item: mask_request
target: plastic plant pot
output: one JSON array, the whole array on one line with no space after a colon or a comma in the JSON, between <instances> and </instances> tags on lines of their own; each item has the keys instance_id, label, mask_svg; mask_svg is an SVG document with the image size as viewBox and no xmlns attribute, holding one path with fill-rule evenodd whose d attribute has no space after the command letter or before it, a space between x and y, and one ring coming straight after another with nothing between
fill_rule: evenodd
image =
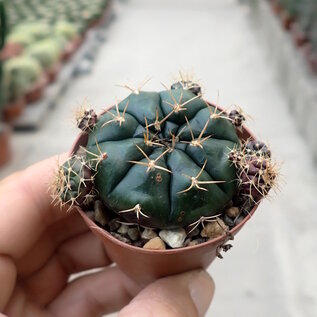
<instances>
[{"instance_id":1,"label":"plastic plant pot","mask_svg":"<svg viewBox=\"0 0 317 317\"><path fill-rule=\"evenodd\" d=\"M10 144L11 134L11 130L9 126L5 124L0 122L0 150L1 148L0 155L0 166L2 166L9 162L11 155Z\"/></svg>"},{"instance_id":2,"label":"plastic plant pot","mask_svg":"<svg viewBox=\"0 0 317 317\"><path fill-rule=\"evenodd\" d=\"M13 57L20 55L23 51L23 46L17 43L9 42L4 46L4 47L0 55L0 58L3 60L7 60Z\"/></svg>"},{"instance_id":3,"label":"plastic plant pot","mask_svg":"<svg viewBox=\"0 0 317 317\"><path fill-rule=\"evenodd\" d=\"M61 64L60 62L56 62L55 64L50 67L50 68L46 70L46 74L48 79L48 83L50 84L55 82L59 73L61 68Z\"/></svg>"},{"instance_id":4,"label":"plastic plant pot","mask_svg":"<svg viewBox=\"0 0 317 317\"><path fill-rule=\"evenodd\" d=\"M15 120L20 117L23 112L24 109L26 104L25 101L24 97L20 96L22 97L17 98L17 99L6 104L3 110L3 115L4 121L9 123Z\"/></svg>"},{"instance_id":5,"label":"plastic plant pot","mask_svg":"<svg viewBox=\"0 0 317 317\"><path fill-rule=\"evenodd\" d=\"M140 283L148 283L158 278L170 275L181 273L189 270L201 268L206 268L214 261L221 250L226 244L230 238L238 233L255 212L258 206L257 204L245 219L229 231L230 235L226 234L217 238L195 246L178 248L179 249L159 250L149 250L130 245L120 241L114 237L107 231L96 225L86 214L81 208L75 207L82 217L90 229L103 243L107 253L114 263L127 275ZM70 151L70 155L74 154L81 146L86 146L87 142L87 133L81 133ZM246 140L254 138L248 129L244 128L239 134L239 138Z\"/></svg>"},{"instance_id":6,"label":"plastic plant pot","mask_svg":"<svg viewBox=\"0 0 317 317\"><path fill-rule=\"evenodd\" d=\"M132 92L128 97L97 116L93 109L82 109L76 116L78 126L82 131L72 148L69 157L58 169L54 179L54 201L75 209L80 213L92 232L101 239L110 257L127 275L141 283L147 283L157 278L197 268L206 268L216 257L229 250L231 245L226 243L234 237L254 213L260 202L276 183L276 165L271 159L271 152L265 144L257 140L243 124L245 117L239 107L227 113L217 105L211 104L202 98L200 85L184 78L182 74L179 81L159 92L150 92L124 85ZM151 238L145 235L146 230L151 233Z\"/></svg>"}]
</instances>

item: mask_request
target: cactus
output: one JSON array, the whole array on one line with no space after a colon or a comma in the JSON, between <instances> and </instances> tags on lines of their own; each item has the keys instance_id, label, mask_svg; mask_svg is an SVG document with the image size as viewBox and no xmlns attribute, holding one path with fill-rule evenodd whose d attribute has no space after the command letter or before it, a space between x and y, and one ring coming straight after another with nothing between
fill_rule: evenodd
<instances>
[{"instance_id":1,"label":"cactus","mask_svg":"<svg viewBox=\"0 0 317 317\"><path fill-rule=\"evenodd\" d=\"M61 52L61 48L60 43L56 40L51 39L47 39L38 42L32 45L26 50L26 54L32 57L38 61L45 70L46 70L52 67L59 60Z\"/></svg>"},{"instance_id":2,"label":"cactus","mask_svg":"<svg viewBox=\"0 0 317 317\"><path fill-rule=\"evenodd\" d=\"M4 63L3 71L4 73L4 80L5 92L6 100L14 100L24 93L40 78L42 71L41 67L36 60L30 57L24 56L16 57L9 60Z\"/></svg>"},{"instance_id":3,"label":"cactus","mask_svg":"<svg viewBox=\"0 0 317 317\"><path fill-rule=\"evenodd\" d=\"M238 196L247 198L247 202L253 204L257 204L261 199L267 195L271 188L275 186L276 182L276 171L277 169L276 164L272 163L271 158L271 152L268 148L267 145L262 142L252 140L248 140L242 147L233 149L229 154L229 158L237 168L238 172L239 185L238 190Z\"/></svg>"},{"instance_id":4,"label":"cactus","mask_svg":"<svg viewBox=\"0 0 317 317\"><path fill-rule=\"evenodd\" d=\"M78 32L77 27L73 23L65 21L59 21L55 24L54 28L54 32L59 36L61 36L67 40L71 40L77 37L78 36Z\"/></svg>"},{"instance_id":5,"label":"cactus","mask_svg":"<svg viewBox=\"0 0 317 317\"><path fill-rule=\"evenodd\" d=\"M92 196L97 195L109 209L116 213L125 222L153 228L167 229L192 226L203 221L213 219L224 211L237 194L249 196L244 201L255 203L259 202L258 195L265 196L274 184L274 168L271 169L272 175L264 169L264 165L269 166L269 150L262 144L244 143L239 138L237 132L244 118L237 109L229 115L202 99L200 86L192 82L188 84L180 80L169 89L159 92L148 92L126 86L132 93L125 99L98 117L90 108L81 112L77 119L78 126L88 135L87 145L81 148L59 169L56 196L63 204L77 205L87 210ZM249 177L247 166L253 164L258 169L257 180L254 184L255 191L246 187L245 174ZM234 158L241 155L241 161ZM77 166L83 166L79 171ZM84 203L85 194L87 198Z\"/></svg>"},{"instance_id":6,"label":"cactus","mask_svg":"<svg viewBox=\"0 0 317 317\"><path fill-rule=\"evenodd\" d=\"M15 32L20 33L20 32L31 35L34 39L35 41L39 41L44 39L50 36L52 32L51 28L48 23L38 22L26 22L18 24L16 27L13 28L12 32L15 33Z\"/></svg>"},{"instance_id":7,"label":"cactus","mask_svg":"<svg viewBox=\"0 0 317 317\"><path fill-rule=\"evenodd\" d=\"M4 64L4 73L7 78L11 78L15 76L19 77L20 81L23 86L22 89L24 88L26 89L38 80L42 73L42 69L39 63L34 59L30 57L26 56L19 56L21 57L16 57L9 60Z\"/></svg>"},{"instance_id":8,"label":"cactus","mask_svg":"<svg viewBox=\"0 0 317 317\"><path fill-rule=\"evenodd\" d=\"M25 48L29 46L33 43L35 42L34 36L31 34L20 30L20 31L13 32L8 35L7 39L8 43L16 43L22 45L23 48Z\"/></svg>"}]
</instances>

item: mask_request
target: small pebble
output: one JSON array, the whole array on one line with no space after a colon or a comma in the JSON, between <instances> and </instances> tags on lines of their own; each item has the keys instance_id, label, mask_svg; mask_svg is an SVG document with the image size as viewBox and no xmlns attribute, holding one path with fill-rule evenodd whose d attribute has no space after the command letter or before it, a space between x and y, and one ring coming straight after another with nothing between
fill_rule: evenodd
<instances>
[{"instance_id":1,"label":"small pebble","mask_svg":"<svg viewBox=\"0 0 317 317\"><path fill-rule=\"evenodd\" d=\"M192 238L187 238L184 242L183 246L186 247L189 245L192 240L190 239Z\"/></svg>"},{"instance_id":2,"label":"small pebble","mask_svg":"<svg viewBox=\"0 0 317 317\"><path fill-rule=\"evenodd\" d=\"M187 245L190 246L194 246L202 243L206 241L206 240L202 238L198 238L198 239L193 240Z\"/></svg>"},{"instance_id":3,"label":"small pebble","mask_svg":"<svg viewBox=\"0 0 317 317\"><path fill-rule=\"evenodd\" d=\"M110 232L116 231L121 225L118 221L119 221L119 218L115 218L113 219L108 223Z\"/></svg>"},{"instance_id":4,"label":"small pebble","mask_svg":"<svg viewBox=\"0 0 317 317\"><path fill-rule=\"evenodd\" d=\"M244 216L240 215L242 216L240 216L236 219L235 224L236 225L240 224L244 219Z\"/></svg>"},{"instance_id":5,"label":"small pebble","mask_svg":"<svg viewBox=\"0 0 317 317\"><path fill-rule=\"evenodd\" d=\"M231 218L234 218L238 216L240 212L239 208L237 207L231 207L225 210L225 214Z\"/></svg>"},{"instance_id":6,"label":"small pebble","mask_svg":"<svg viewBox=\"0 0 317 317\"><path fill-rule=\"evenodd\" d=\"M131 241L125 237L117 233L113 232L111 232L111 235L120 241L128 244L131 244Z\"/></svg>"},{"instance_id":7,"label":"small pebble","mask_svg":"<svg viewBox=\"0 0 317 317\"><path fill-rule=\"evenodd\" d=\"M149 240L154 238L158 236L154 230L153 229L145 228L141 235L141 238L145 240Z\"/></svg>"},{"instance_id":8,"label":"small pebble","mask_svg":"<svg viewBox=\"0 0 317 317\"><path fill-rule=\"evenodd\" d=\"M129 227L127 225L123 224L121 224L121 225L117 231L119 233L122 235L128 234L127 233L129 229Z\"/></svg>"},{"instance_id":9,"label":"small pebble","mask_svg":"<svg viewBox=\"0 0 317 317\"><path fill-rule=\"evenodd\" d=\"M109 214L108 214L106 209L102 202L103 201L97 200L94 204L95 217L95 221L99 223L103 226L105 226L110 220Z\"/></svg>"},{"instance_id":10,"label":"small pebble","mask_svg":"<svg viewBox=\"0 0 317 317\"><path fill-rule=\"evenodd\" d=\"M179 228L177 229L165 230L161 230L159 233L159 235L163 241L167 243L171 248L179 248L183 246L186 237L186 233L184 229L183 228Z\"/></svg>"},{"instance_id":11,"label":"small pebble","mask_svg":"<svg viewBox=\"0 0 317 317\"><path fill-rule=\"evenodd\" d=\"M131 227L133 228L129 228L127 233L129 238L133 241L136 241L140 239L140 232L138 228L136 227Z\"/></svg>"},{"instance_id":12,"label":"small pebble","mask_svg":"<svg viewBox=\"0 0 317 317\"><path fill-rule=\"evenodd\" d=\"M165 250L166 248L166 247L163 241L159 237L155 237L147 242L143 247L144 249L159 250Z\"/></svg>"},{"instance_id":13,"label":"small pebble","mask_svg":"<svg viewBox=\"0 0 317 317\"><path fill-rule=\"evenodd\" d=\"M194 237L198 236L200 232L198 228L199 227L196 228L187 234L188 237Z\"/></svg>"},{"instance_id":14,"label":"small pebble","mask_svg":"<svg viewBox=\"0 0 317 317\"><path fill-rule=\"evenodd\" d=\"M219 218L217 218L217 221L210 222L206 224L205 223L205 227L201 232L201 237L207 237L211 239L213 239L226 233L227 230L229 229L223 221Z\"/></svg>"},{"instance_id":15,"label":"small pebble","mask_svg":"<svg viewBox=\"0 0 317 317\"><path fill-rule=\"evenodd\" d=\"M230 227L234 227L235 225L234 219L232 218L231 218L225 214L223 217L223 219L224 223Z\"/></svg>"},{"instance_id":16,"label":"small pebble","mask_svg":"<svg viewBox=\"0 0 317 317\"><path fill-rule=\"evenodd\" d=\"M142 248L143 247L145 243L144 240L140 240L133 242L133 244L134 246Z\"/></svg>"}]
</instances>

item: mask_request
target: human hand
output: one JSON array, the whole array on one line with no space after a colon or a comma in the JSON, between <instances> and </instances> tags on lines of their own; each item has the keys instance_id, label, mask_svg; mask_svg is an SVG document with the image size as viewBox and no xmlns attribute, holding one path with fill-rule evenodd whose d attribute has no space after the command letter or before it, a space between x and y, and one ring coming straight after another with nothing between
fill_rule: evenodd
<instances>
[{"instance_id":1,"label":"human hand","mask_svg":"<svg viewBox=\"0 0 317 317\"><path fill-rule=\"evenodd\" d=\"M51 158L30 167L24 171L12 175L0 183L0 316L19 317L64 317L99 316L120 310L119 317L131 317L160 316L169 317L188 316L193 317L204 316L213 295L214 289L213 281L205 271L194 271L157 280L142 290L142 286L130 279L116 266L108 267L111 263L102 244L90 231L77 212L66 212L52 205L48 187L56 166L57 158ZM69 275L93 268L104 268L100 271L81 276L70 282Z\"/></svg>"}]
</instances>

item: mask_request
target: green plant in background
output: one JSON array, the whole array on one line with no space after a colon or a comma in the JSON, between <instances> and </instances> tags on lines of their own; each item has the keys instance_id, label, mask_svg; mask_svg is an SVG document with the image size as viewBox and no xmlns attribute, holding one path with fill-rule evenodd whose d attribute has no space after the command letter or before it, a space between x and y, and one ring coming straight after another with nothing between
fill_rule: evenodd
<instances>
[{"instance_id":1,"label":"green plant in background","mask_svg":"<svg viewBox=\"0 0 317 317\"><path fill-rule=\"evenodd\" d=\"M43 68L44 70L48 70L49 69L59 60L61 52L60 43L57 41L53 39L47 39L40 41L31 45L26 51L26 55L30 56L37 60Z\"/></svg>"},{"instance_id":2,"label":"green plant in background","mask_svg":"<svg viewBox=\"0 0 317 317\"><path fill-rule=\"evenodd\" d=\"M30 57L24 56L16 57L9 60L4 63L3 71L4 75L4 94L7 102L15 101L17 99L27 91L40 77L42 73L42 69L38 62L34 59Z\"/></svg>"},{"instance_id":3,"label":"green plant in background","mask_svg":"<svg viewBox=\"0 0 317 317\"><path fill-rule=\"evenodd\" d=\"M3 0L0 0L0 52L1 52L5 44L6 28L6 14ZM1 57L0 59L0 92L3 91L3 85L2 81L3 73L3 67ZM3 94L0 94L0 119L1 121L2 113L2 107L4 102L3 98Z\"/></svg>"},{"instance_id":4,"label":"green plant in background","mask_svg":"<svg viewBox=\"0 0 317 317\"><path fill-rule=\"evenodd\" d=\"M309 39L315 52L317 52L317 25L316 27L317 21L317 2L314 0L278 0L278 3L289 13L291 17L295 18L299 23L301 29Z\"/></svg>"},{"instance_id":5,"label":"green plant in background","mask_svg":"<svg viewBox=\"0 0 317 317\"><path fill-rule=\"evenodd\" d=\"M67 40L68 41L75 39L77 36L78 38L78 29L75 24L72 23L67 21L59 21L55 23L54 27L54 31L56 35L61 36Z\"/></svg>"},{"instance_id":6,"label":"green plant in background","mask_svg":"<svg viewBox=\"0 0 317 317\"><path fill-rule=\"evenodd\" d=\"M290 16L294 17L298 16L301 6L301 1L295 0L278 0L278 3L284 8L285 8L290 15Z\"/></svg>"},{"instance_id":7,"label":"green plant in background","mask_svg":"<svg viewBox=\"0 0 317 317\"><path fill-rule=\"evenodd\" d=\"M275 173L270 162L270 153L264 144L256 142L242 142L237 135L245 118L237 109L228 114L202 100L200 86L188 81L180 81L160 92L149 92L133 89L128 97L98 117L93 110L86 110L78 116L78 125L88 136L88 143L67 160L59 170L56 180L56 196L63 204L78 205L86 209L96 195L111 210L117 214L124 222L154 228L174 228L190 226L202 220L214 219L222 213L236 195L240 193L245 202L253 205L266 195L275 182Z\"/></svg>"},{"instance_id":8,"label":"green plant in background","mask_svg":"<svg viewBox=\"0 0 317 317\"><path fill-rule=\"evenodd\" d=\"M19 100L23 95L23 84L21 79L17 76L14 73L9 76L4 71L3 78L2 91L3 101L5 105L7 105L15 102Z\"/></svg>"},{"instance_id":9,"label":"green plant in background","mask_svg":"<svg viewBox=\"0 0 317 317\"><path fill-rule=\"evenodd\" d=\"M35 42L34 36L32 34L25 32L22 30L18 31L12 32L7 36L7 39L8 43L15 43L20 44L23 48L27 48L30 45Z\"/></svg>"},{"instance_id":10,"label":"green plant in background","mask_svg":"<svg viewBox=\"0 0 317 317\"><path fill-rule=\"evenodd\" d=\"M80 31L84 31L93 20L98 19L109 2L109 0L93 0L89 1L75 0L61 0L57 1L43 0L10 0L8 3L9 27L10 29L15 28L16 25L22 22L32 22L45 21L49 24L53 24L59 20L66 20L70 22L76 23Z\"/></svg>"},{"instance_id":11,"label":"green plant in background","mask_svg":"<svg viewBox=\"0 0 317 317\"><path fill-rule=\"evenodd\" d=\"M52 28L49 24L41 22L25 22L19 24L15 27L12 29L12 33L24 33L29 35L33 37L34 41L39 41L46 38L50 36L52 32Z\"/></svg>"}]
</instances>

